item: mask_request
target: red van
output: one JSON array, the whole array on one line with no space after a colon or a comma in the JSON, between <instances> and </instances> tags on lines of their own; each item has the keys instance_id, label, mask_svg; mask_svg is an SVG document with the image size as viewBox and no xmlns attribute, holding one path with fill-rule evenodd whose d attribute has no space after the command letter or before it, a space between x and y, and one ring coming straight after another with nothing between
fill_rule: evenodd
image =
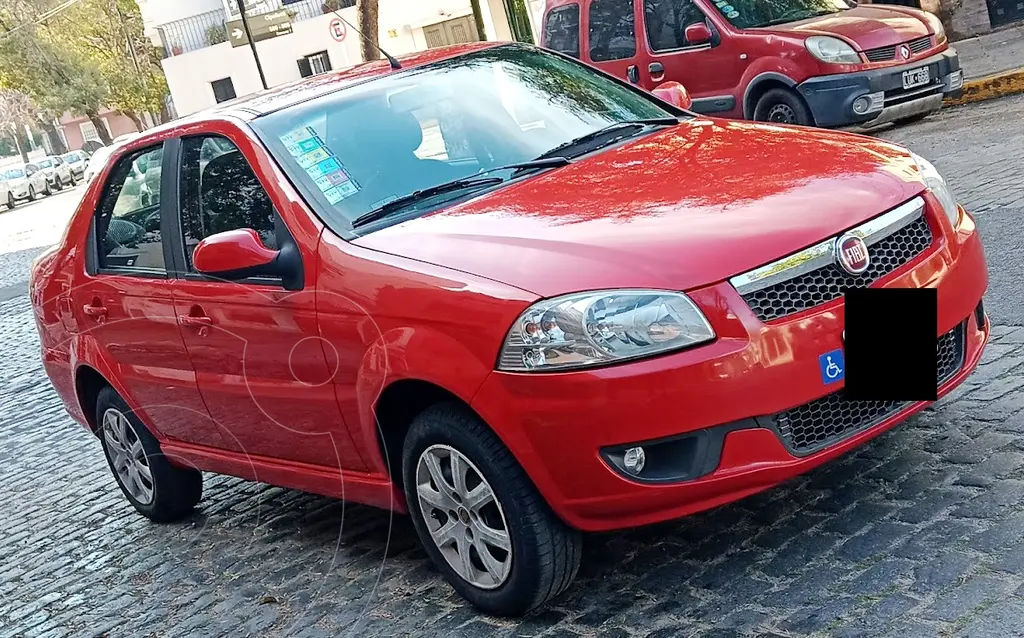
<instances>
[{"instance_id":1,"label":"red van","mask_svg":"<svg viewBox=\"0 0 1024 638\"><path fill-rule=\"evenodd\" d=\"M693 98L692 110L706 115L828 127L919 119L940 108L944 97L959 95L964 80L956 51L949 45L940 20L928 12L900 6L864 5L842 0L547 0L543 33L543 46L580 59L650 90L667 80L683 83Z\"/></svg>"}]
</instances>

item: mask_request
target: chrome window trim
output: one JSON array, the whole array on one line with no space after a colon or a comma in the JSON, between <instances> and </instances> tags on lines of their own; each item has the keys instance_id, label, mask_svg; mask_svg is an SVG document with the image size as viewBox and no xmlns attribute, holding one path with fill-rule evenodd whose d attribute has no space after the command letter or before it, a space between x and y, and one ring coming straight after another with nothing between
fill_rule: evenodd
<instances>
[{"instance_id":1,"label":"chrome window trim","mask_svg":"<svg viewBox=\"0 0 1024 638\"><path fill-rule=\"evenodd\" d=\"M835 248L836 240L846 234L854 234L862 238L868 246L875 244L914 222L924 214L925 202L920 195L894 209L850 230L839 234L803 250L743 274L732 277L729 281L741 296L784 282L826 266L835 263Z\"/></svg>"}]
</instances>

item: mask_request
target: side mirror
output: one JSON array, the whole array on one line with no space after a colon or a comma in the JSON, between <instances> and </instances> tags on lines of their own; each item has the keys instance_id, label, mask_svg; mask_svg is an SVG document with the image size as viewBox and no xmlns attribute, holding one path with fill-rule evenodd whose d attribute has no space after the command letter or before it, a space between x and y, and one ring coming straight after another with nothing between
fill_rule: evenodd
<instances>
[{"instance_id":1,"label":"side mirror","mask_svg":"<svg viewBox=\"0 0 1024 638\"><path fill-rule=\"evenodd\" d=\"M692 100L688 92L682 84L673 81L669 81L661 84L652 91L658 98L675 106L680 109L689 110L692 106Z\"/></svg>"},{"instance_id":2,"label":"side mirror","mask_svg":"<svg viewBox=\"0 0 1024 638\"><path fill-rule=\"evenodd\" d=\"M712 39L712 33L705 23L701 22L692 24L686 27L684 33L686 41L689 45L696 45L709 43Z\"/></svg>"},{"instance_id":3,"label":"side mirror","mask_svg":"<svg viewBox=\"0 0 1024 638\"><path fill-rule=\"evenodd\" d=\"M193 251L192 262L197 271L206 275L228 280L238 280L254 277L275 277L281 279L286 290L301 290L303 285L303 276L301 262L297 247L291 245L278 251L265 247L254 229L239 229L212 235L201 241Z\"/></svg>"}]
</instances>

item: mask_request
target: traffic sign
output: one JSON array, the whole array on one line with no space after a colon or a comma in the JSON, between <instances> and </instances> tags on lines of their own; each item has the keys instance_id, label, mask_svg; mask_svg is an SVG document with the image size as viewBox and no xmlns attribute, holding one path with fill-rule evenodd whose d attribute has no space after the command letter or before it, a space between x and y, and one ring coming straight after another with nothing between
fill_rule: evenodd
<instances>
[{"instance_id":1,"label":"traffic sign","mask_svg":"<svg viewBox=\"0 0 1024 638\"><path fill-rule=\"evenodd\" d=\"M338 42L343 42L347 35L347 29L345 23L342 19L336 17L331 21L329 26L330 32L334 40Z\"/></svg>"},{"instance_id":2,"label":"traffic sign","mask_svg":"<svg viewBox=\"0 0 1024 638\"><path fill-rule=\"evenodd\" d=\"M273 12L254 15L248 13L247 17L254 41L258 42L269 39L293 33L292 19L290 13L286 10L279 10ZM233 47L245 46L249 43L242 20L231 20L226 25L230 42Z\"/></svg>"}]
</instances>

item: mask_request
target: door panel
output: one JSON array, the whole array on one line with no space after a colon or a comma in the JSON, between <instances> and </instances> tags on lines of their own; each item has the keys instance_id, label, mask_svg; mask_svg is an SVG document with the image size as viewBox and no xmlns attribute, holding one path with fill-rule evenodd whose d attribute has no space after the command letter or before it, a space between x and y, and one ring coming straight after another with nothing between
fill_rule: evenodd
<instances>
[{"instance_id":1,"label":"door panel","mask_svg":"<svg viewBox=\"0 0 1024 638\"><path fill-rule=\"evenodd\" d=\"M142 412L143 420L163 436L191 443L219 447L224 446L201 398L190 360L180 333L168 280L149 280L132 276L101 275L85 279L73 289L73 309L77 322L113 361L118 379Z\"/></svg>"},{"instance_id":2,"label":"door panel","mask_svg":"<svg viewBox=\"0 0 1024 638\"><path fill-rule=\"evenodd\" d=\"M181 277L172 282L172 292L181 332L210 416L223 428L230 449L252 455L352 470L365 467L344 423L331 380L337 365L330 367L325 350L331 348L320 339L315 302L315 280L306 275L304 291L286 292L279 280L225 281L195 273L190 255L199 241L214 234L239 229L253 229L268 248L294 247L302 256L305 272L314 271L319 230L294 222L295 236L287 228L265 186L272 180L260 180L252 167L261 161L253 146L240 146L226 135L193 135L182 140L179 212L176 254L182 265Z\"/></svg>"}]
</instances>

